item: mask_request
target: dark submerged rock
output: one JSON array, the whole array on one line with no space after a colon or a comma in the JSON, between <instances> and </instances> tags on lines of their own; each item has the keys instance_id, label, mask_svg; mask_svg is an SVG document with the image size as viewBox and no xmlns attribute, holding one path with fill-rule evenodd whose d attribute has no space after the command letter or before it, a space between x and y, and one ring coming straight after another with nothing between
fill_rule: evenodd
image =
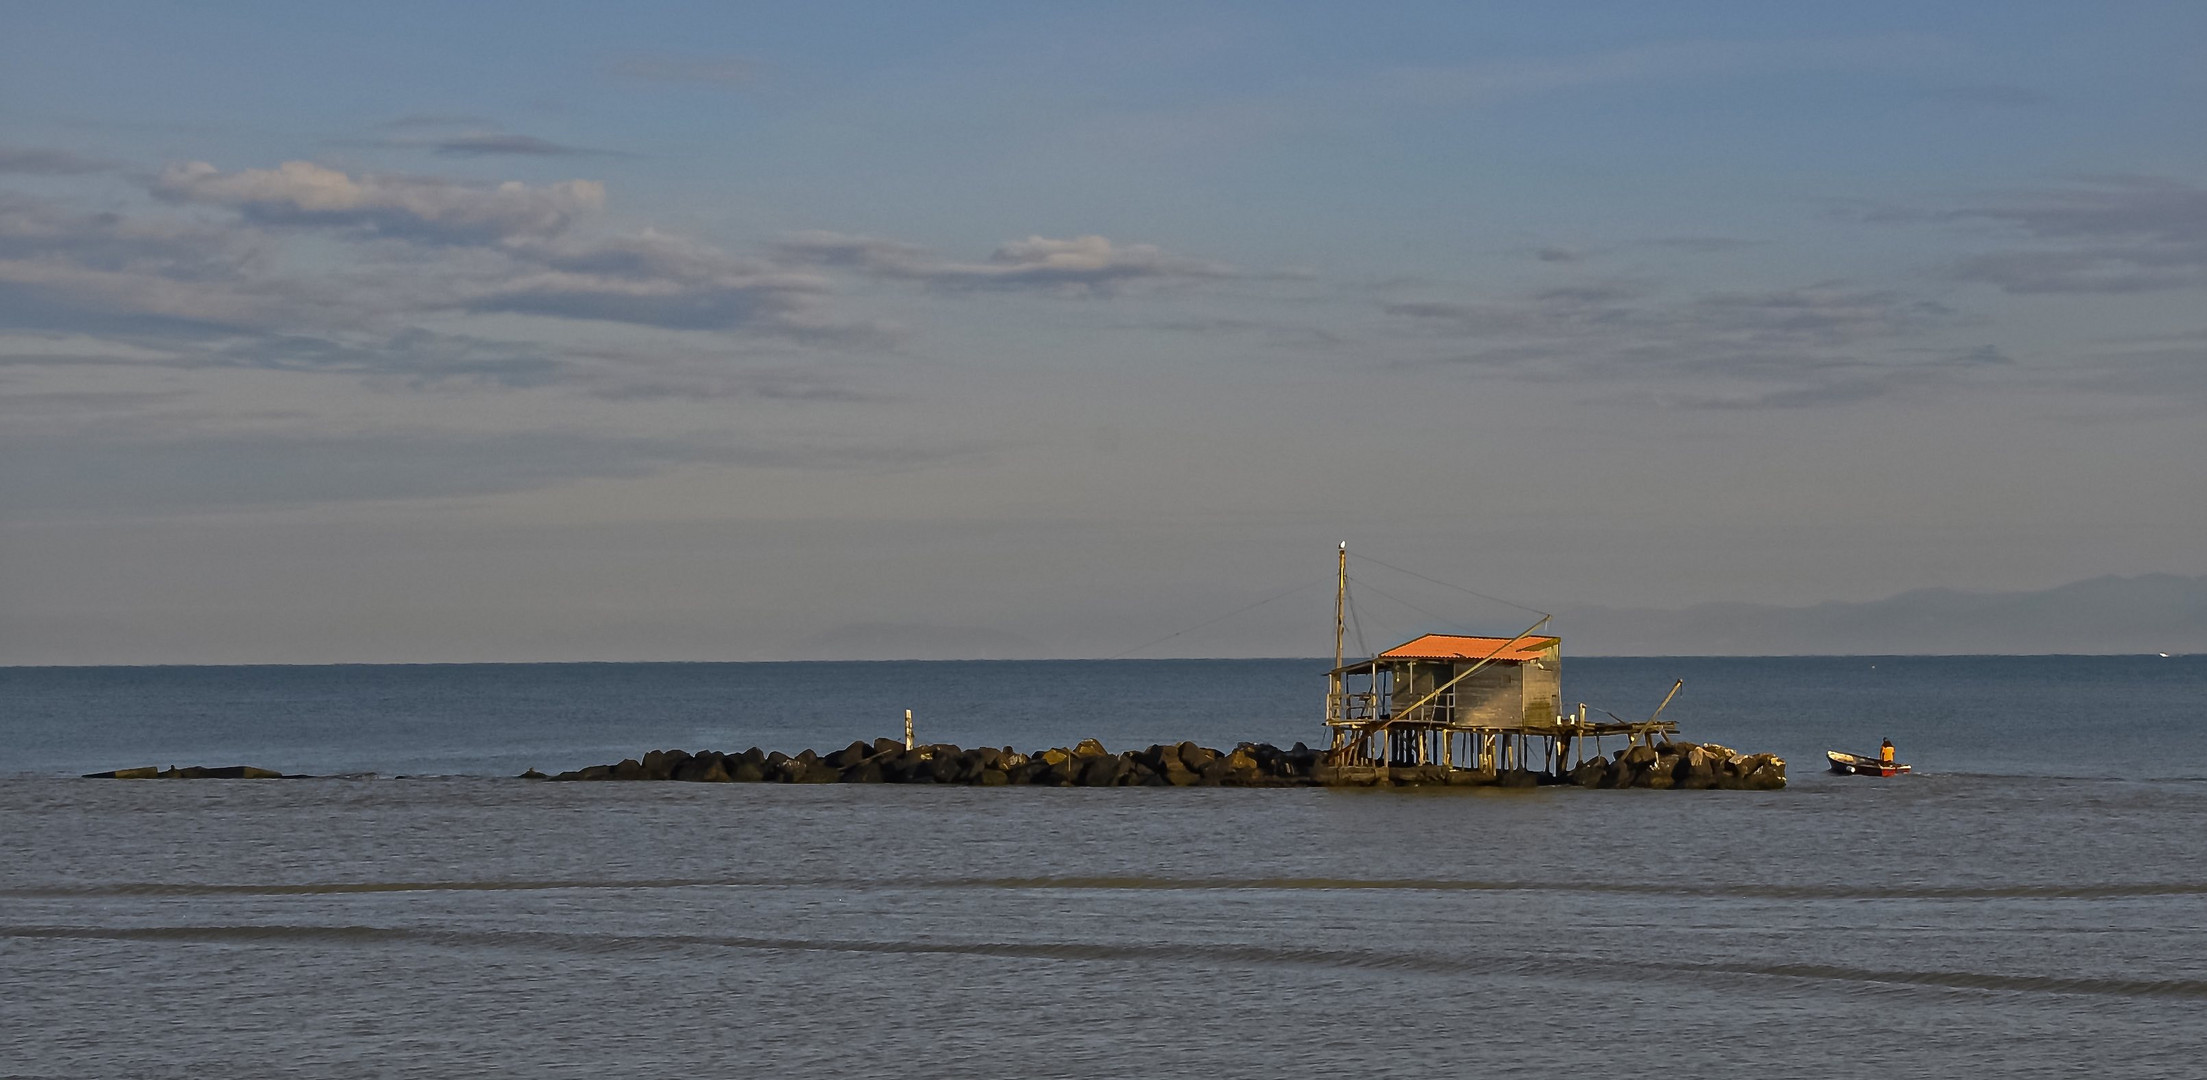
<instances>
[{"instance_id":1,"label":"dark submerged rock","mask_svg":"<svg viewBox=\"0 0 2207 1080\"><path fill-rule=\"evenodd\" d=\"M274 770L250 766L241 765L221 767L194 766L181 768L171 766L165 770L151 766L120 769L84 774L82 778L139 779L268 779L295 778Z\"/></svg>"}]
</instances>

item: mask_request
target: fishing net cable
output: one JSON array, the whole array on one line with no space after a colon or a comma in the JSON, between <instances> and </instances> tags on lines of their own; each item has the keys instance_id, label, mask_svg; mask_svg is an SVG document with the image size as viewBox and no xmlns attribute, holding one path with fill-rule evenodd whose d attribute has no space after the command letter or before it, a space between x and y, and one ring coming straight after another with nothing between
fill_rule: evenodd
<instances>
[{"instance_id":1,"label":"fishing net cable","mask_svg":"<svg viewBox=\"0 0 2207 1080\"><path fill-rule=\"evenodd\" d=\"M1444 581L1398 566L1359 552L1351 552L1351 557L1415 578L1428 583L1451 589L1479 598L1537 615L1548 616L1552 613Z\"/></svg>"},{"instance_id":2,"label":"fishing net cable","mask_svg":"<svg viewBox=\"0 0 2207 1080\"><path fill-rule=\"evenodd\" d=\"M1350 581L1384 598L1406 607L1440 623L1473 636L1479 636L1479 632L1454 620L1430 611L1418 605L1380 589L1367 582L1351 577Z\"/></svg>"},{"instance_id":3,"label":"fishing net cable","mask_svg":"<svg viewBox=\"0 0 2207 1080\"><path fill-rule=\"evenodd\" d=\"M1112 660L1121 659L1178 637L1222 622L1247 612L1331 581L1330 576L1325 582L1317 581L1305 582L1210 619L1181 629L1146 642L1107 658Z\"/></svg>"}]
</instances>

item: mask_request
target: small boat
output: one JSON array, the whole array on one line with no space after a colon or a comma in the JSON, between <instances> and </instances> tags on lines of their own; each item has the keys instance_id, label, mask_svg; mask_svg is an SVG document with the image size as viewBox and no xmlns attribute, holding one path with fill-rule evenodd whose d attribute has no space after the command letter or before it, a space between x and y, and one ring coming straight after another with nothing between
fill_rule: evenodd
<instances>
[{"instance_id":1,"label":"small boat","mask_svg":"<svg viewBox=\"0 0 2207 1080\"><path fill-rule=\"evenodd\" d=\"M1886 763L1875 756L1856 755L1837 751L1826 751L1833 772L1844 775L1890 776L1912 772L1911 766L1900 762Z\"/></svg>"}]
</instances>

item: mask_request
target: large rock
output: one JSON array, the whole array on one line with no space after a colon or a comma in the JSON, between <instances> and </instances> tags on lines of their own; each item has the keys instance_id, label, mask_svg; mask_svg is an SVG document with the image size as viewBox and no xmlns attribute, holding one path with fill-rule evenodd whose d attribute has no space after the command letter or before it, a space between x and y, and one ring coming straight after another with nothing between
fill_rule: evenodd
<instances>
[{"instance_id":1,"label":"large rock","mask_svg":"<svg viewBox=\"0 0 2207 1080\"><path fill-rule=\"evenodd\" d=\"M1109 756L1109 753L1099 741L1092 738L1082 740L1073 749L1072 754L1077 757L1096 757Z\"/></svg>"},{"instance_id":2,"label":"large rock","mask_svg":"<svg viewBox=\"0 0 2207 1080\"><path fill-rule=\"evenodd\" d=\"M970 780L979 770L976 764L961 755L932 757L931 762L934 779L940 783L964 783Z\"/></svg>"},{"instance_id":3,"label":"large rock","mask_svg":"<svg viewBox=\"0 0 2207 1080\"><path fill-rule=\"evenodd\" d=\"M731 778L727 772L722 754L707 752L690 756L674 765L669 776L672 780L686 782L729 782Z\"/></svg>"},{"instance_id":4,"label":"large rock","mask_svg":"<svg viewBox=\"0 0 2207 1080\"><path fill-rule=\"evenodd\" d=\"M1787 784L1785 760L1773 754L1760 754L1752 756L1756 764L1743 779L1743 786L1751 790L1776 790L1784 788Z\"/></svg>"},{"instance_id":5,"label":"large rock","mask_svg":"<svg viewBox=\"0 0 2207 1080\"><path fill-rule=\"evenodd\" d=\"M1116 785L1123 765L1122 760L1114 756L1104 755L1100 756L1086 756L1075 781L1081 786L1100 787Z\"/></svg>"},{"instance_id":6,"label":"large rock","mask_svg":"<svg viewBox=\"0 0 2207 1080\"><path fill-rule=\"evenodd\" d=\"M884 755L878 759L885 782L898 783L934 783L936 778L932 760L924 751L916 749L909 751L900 750L894 754Z\"/></svg>"}]
</instances>

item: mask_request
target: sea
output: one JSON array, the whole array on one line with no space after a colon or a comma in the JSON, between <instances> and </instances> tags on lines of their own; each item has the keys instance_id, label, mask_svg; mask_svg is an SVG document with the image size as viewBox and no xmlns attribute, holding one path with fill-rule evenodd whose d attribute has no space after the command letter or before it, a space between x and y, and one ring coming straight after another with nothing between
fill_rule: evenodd
<instances>
[{"instance_id":1,"label":"sea","mask_svg":"<svg viewBox=\"0 0 2207 1080\"><path fill-rule=\"evenodd\" d=\"M1324 660L0 668L0 1077L661 1077L665 1076L1176 1077L1664 1075L1690 1077L2200 1077L2207 1074L2207 657L1566 658L1566 705L1643 719L1682 681L1666 712L1686 737L1789 759L1785 791L1174 789L540 782L515 779L669 748L796 751L900 734L907 708L923 741L1036 749L1095 737L1114 750L1168 741L1320 743ZM285 781L111 781L77 776L114 767L234 764L314 775ZM1883 780L1823 772L1825 749L1871 752L1888 736L1915 773Z\"/></svg>"}]
</instances>

